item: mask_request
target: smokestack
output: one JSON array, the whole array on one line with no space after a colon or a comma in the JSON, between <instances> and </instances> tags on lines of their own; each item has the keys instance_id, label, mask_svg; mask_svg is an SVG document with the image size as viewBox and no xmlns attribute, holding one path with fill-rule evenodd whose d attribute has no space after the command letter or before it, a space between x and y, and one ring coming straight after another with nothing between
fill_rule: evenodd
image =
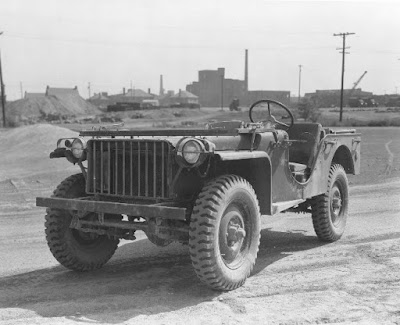
<instances>
[{"instance_id":1,"label":"smokestack","mask_svg":"<svg viewBox=\"0 0 400 325\"><path fill-rule=\"evenodd\" d=\"M245 90L247 93L248 89L248 49L246 49L245 52L245 74L244 78L245 86Z\"/></svg>"},{"instance_id":2,"label":"smokestack","mask_svg":"<svg viewBox=\"0 0 400 325\"><path fill-rule=\"evenodd\" d=\"M160 75L160 88L159 95L164 95L163 80L163 75Z\"/></svg>"},{"instance_id":3,"label":"smokestack","mask_svg":"<svg viewBox=\"0 0 400 325\"><path fill-rule=\"evenodd\" d=\"M148 88L148 94L151 94L151 90L152 89Z\"/></svg>"},{"instance_id":4,"label":"smokestack","mask_svg":"<svg viewBox=\"0 0 400 325\"><path fill-rule=\"evenodd\" d=\"M126 90L124 86L123 88L123 95L127 94L126 93Z\"/></svg>"}]
</instances>

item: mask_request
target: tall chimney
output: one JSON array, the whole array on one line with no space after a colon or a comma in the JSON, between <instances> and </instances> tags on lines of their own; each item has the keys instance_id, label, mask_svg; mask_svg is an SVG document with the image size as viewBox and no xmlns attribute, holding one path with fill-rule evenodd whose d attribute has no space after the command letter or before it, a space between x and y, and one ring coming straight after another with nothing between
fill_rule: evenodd
<instances>
[{"instance_id":1,"label":"tall chimney","mask_svg":"<svg viewBox=\"0 0 400 325\"><path fill-rule=\"evenodd\" d=\"M248 89L248 49L246 49L245 52L245 74L244 78L245 86L245 90L247 93Z\"/></svg>"},{"instance_id":2,"label":"tall chimney","mask_svg":"<svg viewBox=\"0 0 400 325\"><path fill-rule=\"evenodd\" d=\"M164 95L163 80L163 75L160 75L160 88L159 95Z\"/></svg>"}]
</instances>

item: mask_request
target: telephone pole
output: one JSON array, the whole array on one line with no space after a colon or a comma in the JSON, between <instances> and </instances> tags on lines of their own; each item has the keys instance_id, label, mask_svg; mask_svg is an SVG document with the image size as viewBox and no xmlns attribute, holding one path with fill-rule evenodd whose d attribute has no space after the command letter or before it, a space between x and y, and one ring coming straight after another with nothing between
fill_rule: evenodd
<instances>
[{"instance_id":1,"label":"telephone pole","mask_svg":"<svg viewBox=\"0 0 400 325\"><path fill-rule=\"evenodd\" d=\"M301 75L302 65L299 65L299 79L298 94L298 104L300 104L300 100L301 96L300 92L301 86Z\"/></svg>"},{"instance_id":2,"label":"telephone pole","mask_svg":"<svg viewBox=\"0 0 400 325\"><path fill-rule=\"evenodd\" d=\"M91 84L92 83L88 82L88 90L89 100L91 97Z\"/></svg>"},{"instance_id":3,"label":"telephone pole","mask_svg":"<svg viewBox=\"0 0 400 325\"><path fill-rule=\"evenodd\" d=\"M220 103L221 107L220 110L223 111L223 107L224 91L224 74L221 74L221 94Z\"/></svg>"},{"instance_id":4,"label":"telephone pole","mask_svg":"<svg viewBox=\"0 0 400 325\"><path fill-rule=\"evenodd\" d=\"M0 84L1 100L2 106L3 122L3 126L5 129L6 125L6 121L5 104L5 89L3 81L2 67L1 60L1 51L0 54ZM0 32L0 35L4 34L2 33L4 32Z\"/></svg>"},{"instance_id":5,"label":"telephone pole","mask_svg":"<svg viewBox=\"0 0 400 325\"><path fill-rule=\"evenodd\" d=\"M333 34L333 36L340 36L344 39L343 40L342 52L339 53L342 53L342 67L341 82L341 86L340 105L340 115L339 119L340 123L342 121L343 111L343 93L344 81L345 61L345 54L349 54L349 52L346 52L346 36L350 35L354 35L356 33L352 33L346 32L347 33L343 33Z\"/></svg>"}]
</instances>

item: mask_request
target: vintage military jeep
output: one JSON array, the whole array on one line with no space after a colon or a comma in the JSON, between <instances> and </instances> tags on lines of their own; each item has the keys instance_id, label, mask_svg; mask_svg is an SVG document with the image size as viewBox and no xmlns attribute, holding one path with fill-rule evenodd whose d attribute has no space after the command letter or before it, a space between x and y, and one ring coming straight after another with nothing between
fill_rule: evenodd
<instances>
[{"instance_id":1,"label":"vintage military jeep","mask_svg":"<svg viewBox=\"0 0 400 325\"><path fill-rule=\"evenodd\" d=\"M135 231L142 230L151 242L159 246L165 246L175 241L189 245L191 262L199 278L210 287L219 290L232 290L242 285L251 272L256 260L260 239L260 215L271 215L285 211L310 212L315 232L320 240L330 242L338 240L343 234L347 217L349 196L347 174L358 174L360 169L360 135L353 130L332 131L316 123L295 123L291 111L281 103L271 100L261 100L251 106L249 112L251 122L234 121L210 123L205 129L101 129L81 132L80 137L73 139L60 139L50 158L64 157L80 166L82 173L68 177L58 186L51 198L37 198L37 206L48 207L45 224L47 241L53 255L62 265L73 270L86 271L99 268L111 258L121 239L135 240Z\"/></svg>"}]
</instances>

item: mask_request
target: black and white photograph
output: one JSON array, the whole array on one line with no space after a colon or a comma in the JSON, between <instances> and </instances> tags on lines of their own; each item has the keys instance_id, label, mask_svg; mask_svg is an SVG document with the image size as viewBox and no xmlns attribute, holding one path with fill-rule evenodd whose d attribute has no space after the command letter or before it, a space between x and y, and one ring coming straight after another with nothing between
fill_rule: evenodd
<instances>
[{"instance_id":1,"label":"black and white photograph","mask_svg":"<svg viewBox=\"0 0 400 325\"><path fill-rule=\"evenodd\" d=\"M286 325L325 324L400 325L400 1L169 0L1 0L0 11L0 325L146 324L185 325Z\"/></svg>"}]
</instances>

